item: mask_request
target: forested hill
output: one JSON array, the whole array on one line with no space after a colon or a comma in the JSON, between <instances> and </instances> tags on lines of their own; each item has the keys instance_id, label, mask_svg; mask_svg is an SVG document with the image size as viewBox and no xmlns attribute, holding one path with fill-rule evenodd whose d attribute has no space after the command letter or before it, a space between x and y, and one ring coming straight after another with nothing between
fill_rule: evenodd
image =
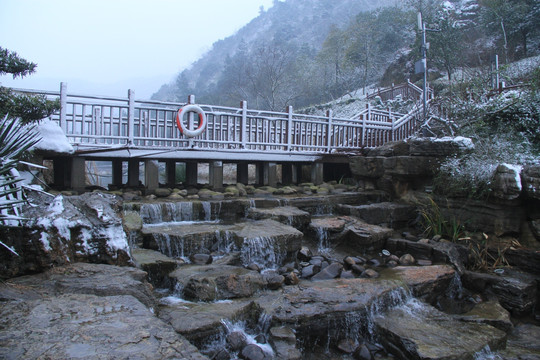
<instances>
[{"instance_id":1,"label":"forested hill","mask_svg":"<svg viewBox=\"0 0 540 360\"><path fill-rule=\"evenodd\" d=\"M264 79L253 79L253 72L267 71L266 76L270 77L276 82L281 82L284 74L290 74L293 61L299 69L302 65L300 58L314 58L321 48L330 30L334 27L344 28L358 13L397 3L399 0L292 0L280 1L274 0L273 6L263 12L235 34L213 44L211 50L189 68L181 72L173 82L164 85L153 95L153 99L176 101L185 101L188 94L196 94L197 102L236 105L243 99L250 101L250 107L257 105L266 108L280 107L285 102L292 103L297 96L292 94L280 95L281 101L277 99L271 100L272 95L263 94L264 90L258 96L246 87L253 86ZM270 87L278 84L265 84Z\"/></svg>"},{"instance_id":2,"label":"forested hill","mask_svg":"<svg viewBox=\"0 0 540 360\"><path fill-rule=\"evenodd\" d=\"M210 51L188 69L184 70L171 83L163 85L153 99L184 102L189 94L194 94L198 103L238 106L241 100L247 100L250 108L283 111L288 104L297 108L326 102L374 83L386 85L403 81L410 77L414 82L414 62L420 58L420 44L417 28L417 13L421 12L428 27L437 31L428 33L428 64L431 79L444 76L450 79L458 69L489 67L492 56L498 54L502 65L528 56L540 54L540 1L535 0L275 0L273 6L259 15L234 35L215 43Z\"/></svg>"}]
</instances>

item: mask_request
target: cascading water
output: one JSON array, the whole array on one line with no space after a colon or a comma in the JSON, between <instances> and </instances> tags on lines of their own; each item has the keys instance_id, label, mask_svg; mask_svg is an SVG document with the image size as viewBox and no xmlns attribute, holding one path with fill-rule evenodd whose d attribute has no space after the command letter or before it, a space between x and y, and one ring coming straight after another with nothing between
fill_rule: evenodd
<instances>
[{"instance_id":1,"label":"cascading water","mask_svg":"<svg viewBox=\"0 0 540 360\"><path fill-rule=\"evenodd\" d=\"M146 204L141 204L140 213L141 218L145 224L153 224L167 222L194 221L193 203L189 202L176 202L174 203Z\"/></svg>"},{"instance_id":2,"label":"cascading water","mask_svg":"<svg viewBox=\"0 0 540 360\"><path fill-rule=\"evenodd\" d=\"M262 269L274 269L281 265L287 254L282 253L279 248L271 238L263 237L255 237L253 238L244 239L241 250L241 259L244 266L247 266L254 263Z\"/></svg>"},{"instance_id":3,"label":"cascading water","mask_svg":"<svg viewBox=\"0 0 540 360\"><path fill-rule=\"evenodd\" d=\"M217 252L221 254L227 254L235 250L234 234L232 232L228 231L216 230L215 232Z\"/></svg>"},{"instance_id":4,"label":"cascading water","mask_svg":"<svg viewBox=\"0 0 540 360\"><path fill-rule=\"evenodd\" d=\"M488 344L487 346L479 352L477 352L474 356L474 360L502 360L503 358L499 355L495 353L492 352Z\"/></svg>"},{"instance_id":5,"label":"cascading water","mask_svg":"<svg viewBox=\"0 0 540 360\"><path fill-rule=\"evenodd\" d=\"M274 358L274 352L272 348L268 343L263 344L256 342L256 335L251 334L251 333L244 322L237 322L233 323L228 320L221 320L221 321L225 328L227 333L238 332L242 333L245 337L247 344L253 344L258 346L264 353L268 355L269 358Z\"/></svg>"},{"instance_id":6,"label":"cascading water","mask_svg":"<svg viewBox=\"0 0 540 360\"><path fill-rule=\"evenodd\" d=\"M185 259L184 250L184 240L178 241L171 241L170 235L165 233L161 233L153 235L156 241L160 252L161 252L169 257L174 258L181 258Z\"/></svg>"},{"instance_id":7,"label":"cascading water","mask_svg":"<svg viewBox=\"0 0 540 360\"><path fill-rule=\"evenodd\" d=\"M316 230L316 234L318 243L318 247L317 251L321 254L326 254L330 252L331 248L330 249L329 235L328 230L322 227L317 227Z\"/></svg>"}]
</instances>

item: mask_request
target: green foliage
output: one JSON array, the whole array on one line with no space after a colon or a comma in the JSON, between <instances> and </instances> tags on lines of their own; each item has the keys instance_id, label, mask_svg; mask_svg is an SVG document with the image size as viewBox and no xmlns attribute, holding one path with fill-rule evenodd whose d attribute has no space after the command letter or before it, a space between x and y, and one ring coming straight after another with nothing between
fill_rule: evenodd
<instances>
[{"instance_id":1,"label":"green foliage","mask_svg":"<svg viewBox=\"0 0 540 360\"><path fill-rule=\"evenodd\" d=\"M424 235L432 237L432 236L439 235L446 239L448 239L455 242L463 235L464 227L459 220L453 217L449 219L445 218L442 213L438 204L431 198L428 204L420 207L420 213L422 217L422 226L424 230Z\"/></svg>"},{"instance_id":2,"label":"green foliage","mask_svg":"<svg viewBox=\"0 0 540 360\"><path fill-rule=\"evenodd\" d=\"M49 116L61 107L58 100L54 101L49 100L43 95L31 95L14 93L11 89L0 86L0 118L8 115L13 118L18 118L24 123L39 120ZM21 77L21 78L34 72L37 65L19 57L16 53L0 47L0 76L8 73L13 75L13 78Z\"/></svg>"}]
</instances>

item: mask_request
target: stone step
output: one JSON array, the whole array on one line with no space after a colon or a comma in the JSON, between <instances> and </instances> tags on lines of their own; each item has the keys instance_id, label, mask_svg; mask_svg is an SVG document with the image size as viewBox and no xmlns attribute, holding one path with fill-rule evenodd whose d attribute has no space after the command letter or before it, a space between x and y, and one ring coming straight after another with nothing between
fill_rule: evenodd
<instances>
[{"instance_id":1,"label":"stone step","mask_svg":"<svg viewBox=\"0 0 540 360\"><path fill-rule=\"evenodd\" d=\"M414 221L417 216L416 206L411 205L394 203L392 202L383 202L379 203L376 203L364 205L342 205L338 206L337 210L339 214L354 216L360 218L370 224L380 225L396 229L405 227L413 221Z\"/></svg>"},{"instance_id":2,"label":"stone step","mask_svg":"<svg viewBox=\"0 0 540 360\"><path fill-rule=\"evenodd\" d=\"M246 218L257 220L267 219L271 219L291 226L301 231L307 227L311 220L311 216L310 213L291 206L280 206L282 207L268 208L251 208L247 211Z\"/></svg>"},{"instance_id":3,"label":"stone step","mask_svg":"<svg viewBox=\"0 0 540 360\"><path fill-rule=\"evenodd\" d=\"M266 220L243 222L230 225L210 223L182 224L165 224L157 226L147 226L143 228L143 247L160 251L171 258L188 257L197 253L207 254L212 253L224 254L234 251L241 251L243 261L246 266L253 262L264 268L272 264L279 265L284 261L293 258L296 252L301 248L303 233L290 226L271 220Z\"/></svg>"},{"instance_id":4,"label":"stone step","mask_svg":"<svg viewBox=\"0 0 540 360\"><path fill-rule=\"evenodd\" d=\"M488 346L492 350L504 349L506 342L506 333L490 325L482 323L461 321L455 317L444 313L429 305L414 299L405 304L391 309L375 317L375 325L383 346L398 358L425 360L450 360L473 359L476 353L480 352Z\"/></svg>"},{"instance_id":5,"label":"stone step","mask_svg":"<svg viewBox=\"0 0 540 360\"><path fill-rule=\"evenodd\" d=\"M323 247L327 247L331 244L333 245L344 244L350 247L356 251L363 252L382 249L386 241L393 233L392 229L366 223L360 219L352 216L327 216L323 217L313 218L305 234L317 239Z\"/></svg>"},{"instance_id":6,"label":"stone step","mask_svg":"<svg viewBox=\"0 0 540 360\"><path fill-rule=\"evenodd\" d=\"M171 285L171 281L168 275L175 270L178 265L180 264L178 260L173 259L160 252L148 249L136 248L132 248L131 253L132 258L137 267L148 273L147 279L155 288L169 288Z\"/></svg>"}]
</instances>

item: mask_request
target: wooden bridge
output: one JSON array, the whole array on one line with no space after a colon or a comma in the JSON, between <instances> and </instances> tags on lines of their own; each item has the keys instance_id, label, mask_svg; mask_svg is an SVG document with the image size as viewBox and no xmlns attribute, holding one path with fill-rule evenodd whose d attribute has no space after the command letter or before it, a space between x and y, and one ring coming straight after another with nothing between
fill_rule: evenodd
<instances>
[{"instance_id":1,"label":"wooden bridge","mask_svg":"<svg viewBox=\"0 0 540 360\"><path fill-rule=\"evenodd\" d=\"M252 164L257 166L257 183L274 185L279 182L275 174L276 165L282 166L282 183L300 182L301 165L311 165L311 182L320 183L329 174L348 171L347 155L360 149L377 147L387 142L404 139L412 135L417 128L422 112L421 104L408 114L375 109L370 106L350 119L335 117L330 110L325 116L313 116L294 112L291 106L284 113L249 109L244 100L238 108L198 104L207 116L206 129L199 136L187 137L177 129L176 117L179 109L186 105L195 103L194 96L190 96L187 103L179 103L136 99L133 91L129 89L127 98L70 94L66 84L62 83L58 92L13 89L20 92L44 94L49 97L60 97L61 110L51 116L58 123L75 149L75 154L67 157L50 156L54 163L56 185L81 190L85 187L84 177L85 161L100 160L112 161L112 184L118 186L136 186L140 184L139 162L144 162L146 167L141 182L150 190L158 186L156 162L165 162L168 186L174 184L176 163L185 162L187 171L186 184L197 184L197 164L203 162L210 163L210 184L216 188L223 187L223 163L232 163L237 165L237 182L247 183L247 165ZM392 94L398 93L416 100L421 97L421 89L408 82L397 90L392 88ZM122 180L122 165L126 161L129 166L127 183ZM185 121L188 128L193 129L195 113L189 113Z\"/></svg>"}]
</instances>

